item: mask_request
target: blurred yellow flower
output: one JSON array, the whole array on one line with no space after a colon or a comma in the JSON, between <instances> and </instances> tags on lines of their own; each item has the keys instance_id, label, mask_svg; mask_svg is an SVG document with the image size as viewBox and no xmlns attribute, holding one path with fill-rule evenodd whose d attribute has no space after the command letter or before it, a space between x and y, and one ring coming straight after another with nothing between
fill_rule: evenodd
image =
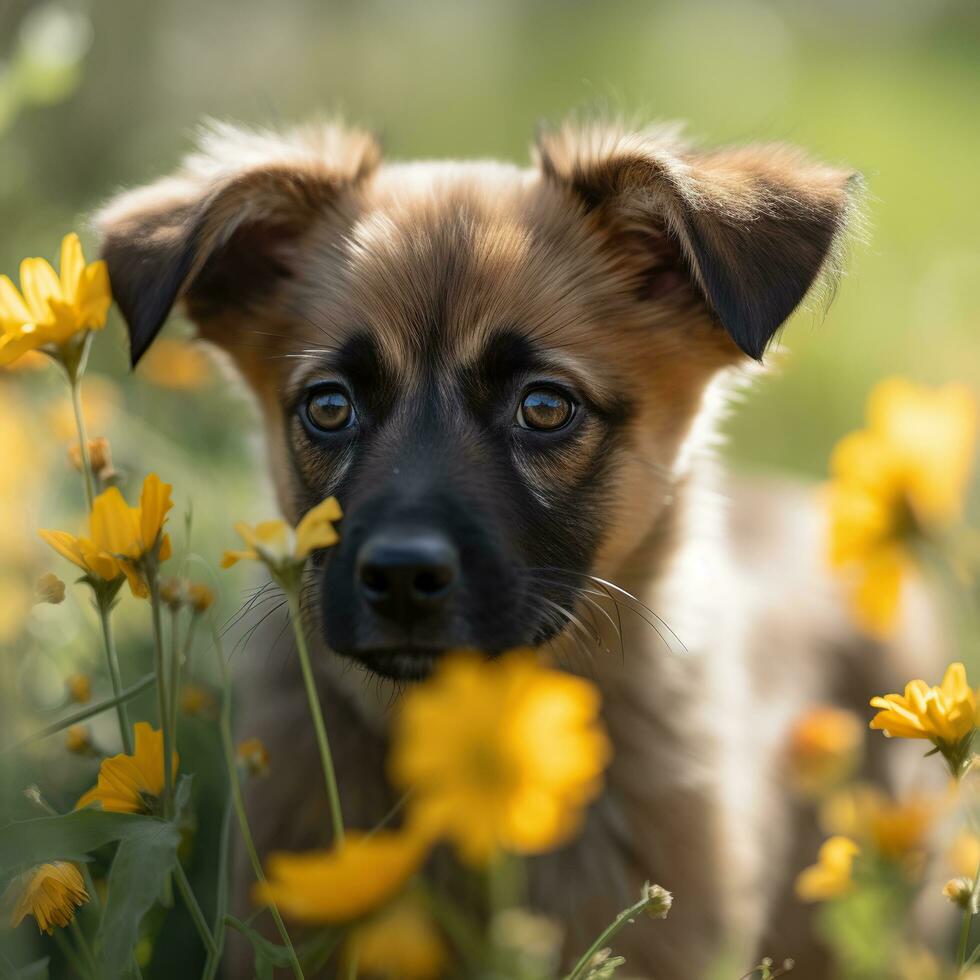
<instances>
[{"instance_id":1,"label":"blurred yellow flower","mask_svg":"<svg viewBox=\"0 0 980 980\"><path fill-rule=\"evenodd\" d=\"M870 705L881 709L870 722L870 728L881 730L888 737L927 739L940 746L953 747L974 730L977 707L976 691L969 686L964 665L957 662L948 666L941 685L929 687L923 680L917 679L906 684L904 695L892 694L871 698Z\"/></svg>"},{"instance_id":2,"label":"blurred yellow flower","mask_svg":"<svg viewBox=\"0 0 980 980\"><path fill-rule=\"evenodd\" d=\"M162 730L154 730L146 721L134 724L135 746L133 755L120 754L104 760L100 767L97 785L82 796L75 805L76 810L97 802L105 811L154 814L165 783L163 737ZM172 773L176 775L179 757L175 751L172 756Z\"/></svg>"},{"instance_id":3,"label":"blurred yellow flower","mask_svg":"<svg viewBox=\"0 0 980 980\"><path fill-rule=\"evenodd\" d=\"M434 980L443 974L450 962L446 945L432 918L418 899L407 897L398 901L356 929L348 943L348 949L356 952L359 975L386 980Z\"/></svg>"},{"instance_id":4,"label":"blurred yellow flower","mask_svg":"<svg viewBox=\"0 0 980 980\"><path fill-rule=\"evenodd\" d=\"M34 916L41 931L52 934L55 926L66 927L72 920L76 909L89 900L79 869L74 863L57 861L37 866L14 879L5 891L3 904L12 903L12 910L9 921L10 928L16 928L28 914Z\"/></svg>"},{"instance_id":5,"label":"blurred yellow flower","mask_svg":"<svg viewBox=\"0 0 980 980\"><path fill-rule=\"evenodd\" d=\"M91 740L89 729L84 725L79 724L70 726L66 731L65 738L65 744L68 751L74 754L85 755L93 752L93 746Z\"/></svg>"},{"instance_id":6,"label":"blurred yellow flower","mask_svg":"<svg viewBox=\"0 0 980 980\"><path fill-rule=\"evenodd\" d=\"M105 437L97 437L88 440L88 446L89 458L93 473L100 478L103 472L112 468L112 460L110 444ZM68 447L69 462L75 470L81 472L83 468L83 462L80 448L77 443Z\"/></svg>"},{"instance_id":7,"label":"blurred yellow flower","mask_svg":"<svg viewBox=\"0 0 980 980\"><path fill-rule=\"evenodd\" d=\"M301 519L295 530L281 519L266 521L253 526L240 522L235 525L235 529L248 546L245 550L226 550L221 563L222 568L229 568L241 560L252 560L263 561L272 569L301 564L313 550L333 545L340 539L332 524L342 518L342 512L336 498L330 497L314 507Z\"/></svg>"},{"instance_id":8,"label":"blurred yellow flower","mask_svg":"<svg viewBox=\"0 0 980 980\"><path fill-rule=\"evenodd\" d=\"M929 836L941 805L939 801L920 795L912 795L900 801L893 800L874 787L858 786L830 797L822 809L820 815L822 825L827 832L855 838L889 860L905 863L914 869L918 867L928 845Z\"/></svg>"},{"instance_id":9,"label":"blurred yellow flower","mask_svg":"<svg viewBox=\"0 0 980 980\"><path fill-rule=\"evenodd\" d=\"M10 364L28 351L44 348L61 348L82 331L101 329L105 324L111 298L108 270L104 261L87 264L77 235L71 232L63 240L61 250L60 277L44 258L25 258L20 267L20 293L7 276L0 276L0 367Z\"/></svg>"},{"instance_id":10,"label":"blurred yellow flower","mask_svg":"<svg viewBox=\"0 0 980 980\"><path fill-rule=\"evenodd\" d=\"M35 599L36 603L52 604L57 605L64 601L66 593L64 582L53 573L48 572L41 575L35 584Z\"/></svg>"},{"instance_id":11,"label":"blurred yellow flower","mask_svg":"<svg viewBox=\"0 0 980 980\"><path fill-rule=\"evenodd\" d=\"M795 889L798 898L805 902L819 902L834 899L846 894L853 889L852 871L854 862L861 850L853 840L843 836L835 836L822 843L818 853L817 862L803 870L796 879Z\"/></svg>"},{"instance_id":12,"label":"blurred yellow flower","mask_svg":"<svg viewBox=\"0 0 980 980\"><path fill-rule=\"evenodd\" d=\"M262 777L268 774L270 766L270 758L267 748L259 738L251 737L243 740L237 745L236 756L238 762L249 775Z\"/></svg>"},{"instance_id":13,"label":"blurred yellow flower","mask_svg":"<svg viewBox=\"0 0 980 980\"><path fill-rule=\"evenodd\" d=\"M125 574L134 596L146 598L148 589L140 563L147 554L155 554L160 562L170 557L171 551L169 536L161 532L172 504L171 496L172 486L161 481L157 475L151 473L144 480L139 507L129 507L117 487L111 487L95 498L90 519L90 538L76 537L66 532L42 529L39 534L50 546L89 575L110 582Z\"/></svg>"},{"instance_id":14,"label":"blurred yellow flower","mask_svg":"<svg viewBox=\"0 0 980 980\"><path fill-rule=\"evenodd\" d=\"M550 849L569 839L581 822L583 808L598 794L611 747L599 721L599 695L594 686L582 679L539 665L531 651L513 651L492 662L470 652L447 657L430 681L406 692L396 724L390 763L393 782L413 792L409 820L426 834L451 838L464 860L479 865L491 859L499 849L521 853L536 853Z\"/></svg>"},{"instance_id":15,"label":"blurred yellow flower","mask_svg":"<svg viewBox=\"0 0 980 980\"><path fill-rule=\"evenodd\" d=\"M179 701L180 709L183 713L192 716L203 716L212 713L215 706L214 698L209 690L197 684L186 684L181 688Z\"/></svg>"},{"instance_id":16,"label":"blurred yellow flower","mask_svg":"<svg viewBox=\"0 0 980 980\"><path fill-rule=\"evenodd\" d=\"M295 854L275 853L269 856L266 867L269 881L255 885L253 899L260 904L276 904L284 916L306 923L333 923L350 921L371 912L396 895L425 860L430 842L414 833L391 831L379 831L371 835L349 831L343 844L334 849Z\"/></svg>"},{"instance_id":17,"label":"blurred yellow flower","mask_svg":"<svg viewBox=\"0 0 980 980\"><path fill-rule=\"evenodd\" d=\"M11 574L0 568L0 645L14 640L20 633L30 612L33 598L31 589L21 575Z\"/></svg>"},{"instance_id":18,"label":"blurred yellow flower","mask_svg":"<svg viewBox=\"0 0 980 980\"><path fill-rule=\"evenodd\" d=\"M977 402L966 387L952 383L933 390L897 377L879 383L868 398L867 428L847 435L835 448L830 461L831 481L828 489L829 529L829 553L832 566L854 576L853 604L858 618L872 633L885 634L892 625L897 612L902 580L912 561L907 543L917 534L946 527L960 515L977 439Z\"/></svg>"},{"instance_id":19,"label":"blurred yellow flower","mask_svg":"<svg viewBox=\"0 0 980 980\"><path fill-rule=\"evenodd\" d=\"M955 838L947 853L947 859L952 869L960 875L973 878L980 867L980 837L968 830L962 830Z\"/></svg>"},{"instance_id":20,"label":"blurred yellow flower","mask_svg":"<svg viewBox=\"0 0 980 980\"><path fill-rule=\"evenodd\" d=\"M156 340L140 363L138 371L147 381L158 386L179 390L192 390L206 386L212 377L212 362L201 346L191 341L162 337Z\"/></svg>"},{"instance_id":21,"label":"blurred yellow flower","mask_svg":"<svg viewBox=\"0 0 980 980\"><path fill-rule=\"evenodd\" d=\"M821 705L810 709L796 720L789 733L788 758L790 776L795 788L805 796L819 796L838 785L854 772L860 757L863 738L862 724L852 712L830 706Z\"/></svg>"},{"instance_id":22,"label":"blurred yellow flower","mask_svg":"<svg viewBox=\"0 0 980 980\"><path fill-rule=\"evenodd\" d=\"M71 700L78 703L88 703L91 699L92 694L91 683L89 676L83 673L72 673L66 680L66 687Z\"/></svg>"}]
</instances>

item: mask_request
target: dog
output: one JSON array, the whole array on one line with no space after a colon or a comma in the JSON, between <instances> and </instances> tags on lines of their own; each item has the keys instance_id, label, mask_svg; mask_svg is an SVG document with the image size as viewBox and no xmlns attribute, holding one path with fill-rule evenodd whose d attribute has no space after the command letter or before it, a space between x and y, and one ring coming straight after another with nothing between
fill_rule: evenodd
<instances>
[{"instance_id":1,"label":"dog","mask_svg":"<svg viewBox=\"0 0 980 980\"><path fill-rule=\"evenodd\" d=\"M632 976L707 978L725 954L744 971L763 954L796 957L798 977L826 977L830 968L792 894L793 875L816 853L813 816L787 792L780 759L789 724L809 705L822 702L858 704L904 678L915 634L886 655L854 627L838 586L824 569L822 519L811 492L789 483L738 481L725 475L715 458L717 424L729 401L794 309L838 273L860 190L859 176L781 144L702 149L673 128L570 122L539 133L529 168L494 162L387 163L371 134L328 122L281 133L214 126L175 175L113 199L96 217L115 297L128 325L135 364L179 303L204 339L224 351L259 406L271 473L282 512L291 522L330 494L344 506L340 543L310 563L303 604L349 826L372 827L396 800L384 776L389 707L403 685L428 675L447 649L535 647L599 685L614 753L604 789L577 841L529 863L530 903L563 923L567 956L581 949L650 879L675 895L668 923L630 928L616 940ZM249 807L260 851L317 847L327 839L326 803L310 790L317 756L298 669L269 664L260 651L241 682L243 732L263 738L277 764ZM247 896L249 873L243 862L238 891Z\"/></svg>"}]
</instances>

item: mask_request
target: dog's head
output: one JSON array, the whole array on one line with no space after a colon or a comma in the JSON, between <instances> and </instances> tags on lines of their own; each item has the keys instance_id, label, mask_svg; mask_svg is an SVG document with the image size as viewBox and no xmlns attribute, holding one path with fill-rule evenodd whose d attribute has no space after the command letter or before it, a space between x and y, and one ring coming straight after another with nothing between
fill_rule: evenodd
<instances>
[{"instance_id":1,"label":"dog's head","mask_svg":"<svg viewBox=\"0 0 980 980\"><path fill-rule=\"evenodd\" d=\"M315 562L317 600L328 645L381 673L401 677L423 675L439 651L464 645L489 651L544 642L565 628L586 575L618 568L653 534L674 482L683 478L682 450L709 384L720 370L760 356L831 258L846 220L851 174L812 163L786 147L764 146L707 152L690 148L669 131L624 132L612 127L566 127L540 137L531 170L490 163L384 165L369 135L326 125L282 135L216 129L175 177L120 197L99 218L115 296L129 325L134 362L145 351L178 300L205 338L229 352L261 404L281 506L293 521L327 495L337 495L345 511L340 544Z\"/></svg>"}]
</instances>

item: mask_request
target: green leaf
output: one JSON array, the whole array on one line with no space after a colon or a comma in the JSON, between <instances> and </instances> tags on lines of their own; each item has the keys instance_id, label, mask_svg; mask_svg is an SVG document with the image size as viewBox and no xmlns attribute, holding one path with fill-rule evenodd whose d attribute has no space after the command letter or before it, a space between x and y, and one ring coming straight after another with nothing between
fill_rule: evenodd
<instances>
[{"instance_id":1,"label":"green leaf","mask_svg":"<svg viewBox=\"0 0 980 980\"><path fill-rule=\"evenodd\" d=\"M137 839L157 834L160 827L168 826L163 820L143 815L107 812L91 808L62 815L40 817L29 820L13 822L0 827L0 885L4 883L25 868L55 860L85 861L91 852L111 842Z\"/></svg>"},{"instance_id":2,"label":"green leaf","mask_svg":"<svg viewBox=\"0 0 980 980\"><path fill-rule=\"evenodd\" d=\"M101 923L96 940L96 953L100 966L100 976L117 977L125 975L131 965L142 919L159 897L167 877L176 862L180 833L172 823L153 820L153 831L124 839L119 844L108 879L107 896Z\"/></svg>"},{"instance_id":3,"label":"green leaf","mask_svg":"<svg viewBox=\"0 0 980 980\"><path fill-rule=\"evenodd\" d=\"M17 969L11 976L11 980L48 980L49 974L49 956L33 962Z\"/></svg>"},{"instance_id":4,"label":"green leaf","mask_svg":"<svg viewBox=\"0 0 980 980\"><path fill-rule=\"evenodd\" d=\"M255 973L258 980L272 980L275 967L280 966L284 967L289 966L290 962L286 948L270 941L249 925L231 915L225 915L225 921L248 939L255 955Z\"/></svg>"}]
</instances>

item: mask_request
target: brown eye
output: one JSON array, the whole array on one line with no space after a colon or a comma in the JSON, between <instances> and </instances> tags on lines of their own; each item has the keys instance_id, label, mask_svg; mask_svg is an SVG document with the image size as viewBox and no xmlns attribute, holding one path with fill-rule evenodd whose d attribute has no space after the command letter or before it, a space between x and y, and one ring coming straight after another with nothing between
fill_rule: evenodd
<instances>
[{"instance_id":1,"label":"brown eye","mask_svg":"<svg viewBox=\"0 0 980 980\"><path fill-rule=\"evenodd\" d=\"M516 420L520 426L527 429L548 431L562 428L571 418L574 410L572 401L557 389L544 387L533 389L525 394L519 406Z\"/></svg>"},{"instance_id":2,"label":"brown eye","mask_svg":"<svg viewBox=\"0 0 980 980\"><path fill-rule=\"evenodd\" d=\"M305 416L309 426L315 430L322 432L334 432L350 427L354 417L353 407L349 398L343 391L335 388L322 388L310 392L305 403Z\"/></svg>"}]
</instances>

